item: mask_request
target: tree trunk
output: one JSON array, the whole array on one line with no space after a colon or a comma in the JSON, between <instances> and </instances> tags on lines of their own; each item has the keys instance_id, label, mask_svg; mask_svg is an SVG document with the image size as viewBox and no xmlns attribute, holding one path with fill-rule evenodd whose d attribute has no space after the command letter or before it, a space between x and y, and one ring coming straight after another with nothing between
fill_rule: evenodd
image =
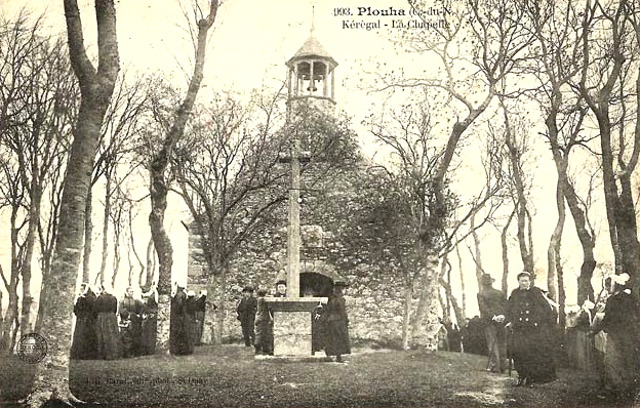
<instances>
[{"instance_id":1,"label":"tree trunk","mask_svg":"<svg viewBox=\"0 0 640 408\"><path fill-rule=\"evenodd\" d=\"M439 315L438 311L439 305L439 278L438 259L437 254L431 249L425 249L423 253L426 259L425 265L426 265L420 286L420 294L416 311L412 320L412 336L411 341L413 345L423 347L429 351L437 351L437 335L439 328Z\"/></svg>"},{"instance_id":2,"label":"tree trunk","mask_svg":"<svg viewBox=\"0 0 640 408\"><path fill-rule=\"evenodd\" d=\"M218 0L210 0L209 7L209 12L206 18L200 19L197 23L198 29L196 43L196 51L193 75L189 83L188 89L184 99L178 108L171 127L158 154L153 159L150 166L151 187L150 185L151 209L149 220L151 232L159 262L158 293L162 295L168 295L171 290L172 246L169 238L164 228L164 217L167 205L167 195L169 188L165 175L176 144L182 137L197 96L202 81L208 34L209 30L215 21L219 4ZM165 339L158 336L158 346L165 344ZM161 333L168 333L168 328L158 328ZM166 301L168 296L162 296ZM168 324L168 320L161 323Z\"/></svg>"},{"instance_id":3,"label":"tree trunk","mask_svg":"<svg viewBox=\"0 0 640 408\"><path fill-rule=\"evenodd\" d=\"M504 114L506 132L505 139L505 143L509 154L509 158L516 195L515 199L517 226L517 235L522 262L525 270L532 274L532 278L535 278L534 264L533 259L533 249L530 245L531 239L531 224L527 223L528 217L528 210L527 199L521 165L521 151L515 143L515 138L512 131L506 107L501 97L501 103ZM526 235L528 230L529 236Z\"/></svg>"},{"instance_id":4,"label":"tree trunk","mask_svg":"<svg viewBox=\"0 0 640 408\"><path fill-rule=\"evenodd\" d=\"M450 302L448 297L445 292L443 299L443 294L441 290L438 290L438 298L440 303L442 314L441 314L443 322L449 320L450 314ZM441 282L445 281L444 276L448 274L447 261L447 254L445 253L441 260L440 267L440 271L438 283L441 285Z\"/></svg>"},{"instance_id":5,"label":"tree trunk","mask_svg":"<svg viewBox=\"0 0 640 408\"><path fill-rule=\"evenodd\" d=\"M463 268L462 260L458 245L456 245L456 249L455 247L458 263L459 269L459 273L461 284L461 310L463 318L466 318L467 312L466 302L465 279ZM462 324L463 320L459 320L457 324Z\"/></svg>"},{"instance_id":6,"label":"tree trunk","mask_svg":"<svg viewBox=\"0 0 640 408\"><path fill-rule=\"evenodd\" d=\"M154 252L153 239L150 239L147 248L147 254L146 261L147 259L146 273L145 286L149 287L153 284L155 275L155 262Z\"/></svg>"},{"instance_id":7,"label":"tree trunk","mask_svg":"<svg viewBox=\"0 0 640 408\"><path fill-rule=\"evenodd\" d=\"M164 181L164 169L160 174L152 170L151 191L151 200L152 210L149 217L149 222L154 245L158 259L159 270L158 281L159 309L157 347L160 350L168 350L169 340L169 317L171 285L172 255L172 246L169 237L164 228L164 217L167 204L166 198L168 189ZM162 315L166 311L166 316Z\"/></svg>"},{"instance_id":8,"label":"tree trunk","mask_svg":"<svg viewBox=\"0 0 640 408\"><path fill-rule=\"evenodd\" d=\"M102 245L101 262L99 273L100 279L100 283L104 282L106 278L105 272L106 272L107 259L108 255L108 244L111 237L109 237L109 225L111 206L111 184L112 180L111 173L111 169L107 169L105 173L106 181L105 194L105 198L103 216ZM115 271L112 276L112 287L115 283ZM108 163L107 166L111 166Z\"/></svg>"},{"instance_id":9,"label":"tree trunk","mask_svg":"<svg viewBox=\"0 0 640 408\"><path fill-rule=\"evenodd\" d=\"M19 311L18 287L19 281L19 268L18 241L17 219L19 207L18 205L12 205L12 210L10 220L11 261L11 270L8 285L8 307L4 319L1 333L0 346L0 352L3 356L12 353L12 348L14 332L14 322L17 326L18 322L17 319Z\"/></svg>"},{"instance_id":10,"label":"tree trunk","mask_svg":"<svg viewBox=\"0 0 640 408\"><path fill-rule=\"evenodd\" d=\"M501 232L501 241L502 257L503 271L501 281L501 289L506 295L508 292L508 284L509 266L508 247L507 240L508 230L511 223L516 212L516 207L508 218L506 223Z\"/></svg>"},{"instance_id":11,"label":"tree trunk","mask_svg":"<svg viewBox=\"0 0 640 408\"><path fill-rule=\"evenodd\" d=\"M83 265L82 266L82 282L86 283L90 282L90 267L92 244L92 232L93 228L92 217L92 186L90 183L88 190L85 211L84 240Z\"/></svg>"},{"instance_id":12,"label":"tree trunk","mask_svg":"<svg viewBox=\"0 0 640 408\"><path fill-rule=\"evenodd\" d=\"M99 65L96 71L86 55L78 6L76 0L64 0L70 56L74 71L80 83L82 94L77 124L74 130L74 138L68 163L61 203L59 228L50 272L42 284L47 287L40 305L45 310L42 315L41 332L48 344L47 355L44 362L36 366L34 386L27 400L31 407L40 407L45 401L56 399L67 401L75 399L69 388L69 352L71 344L72 316L76 280L80 265L83 244L86 203L102 122L112 95L119 69L119 60L116 30L116 14L113 0L96 0L95 6L98 28L98 43Z\"/></svg>"},{"instance_id":13,"label":"tree trunk","mask_svg":"<svg viewBox=\"0 0 640 408\"><path fill-rule=\"evenodd\" d=\"M32 260L34 251L37 228L37 226L40 221L40 202L41 192L39 187L35 186L32 195L32 202L30 206L30 211L28 229L25 246L26 244L25 256L24 254L21 276L22 274L22 312L20 325L22 334L25 334L33 329L31 322L31 307L33 303L33 299L30 288L31 282L31 278Z\"/></svg>"},{"instance_id":14,"label":"tree trunk","mask_svg":"<svg viewBox=\"0 0 640 408\"><path fill-rule=\"evenodd\" d=\"M404 296L403 312L402 331L402 347L404 351L410 349L410 326L411 308L413 296L413 292L411 283L405 281Z\"/></svg>"},{"instance_id":15,"label":"tree trunk","mask_svg":"<svg viewBox=\"0 0 640 408\"><path fill-rule=\"evenodd\" d=\"M480 245L480 240L475 227L475 213L473 213L470 219L470 228L471 228L474 245L475 254L476 274L477 282L479 287L481 287L481 278L484 272L482 266L481 254Z\"/></svg>"},{"instance_id":16,"label":"tree trunk","mask_svg":"<svg viewBox=\"0 0 640 408\"><path fill-rule=\"evenodd\" d=\"M558 212L558 219L550 239L547 256L548 256L548 261L547 284L550 298L557 301L558 299L556 285L558 281L558 270L562 269L561 260L561 242L565 218L564 196L562 188L563 184L560 178L557 183L556 194L556 204Z\"/></svg>"}]
</instances>

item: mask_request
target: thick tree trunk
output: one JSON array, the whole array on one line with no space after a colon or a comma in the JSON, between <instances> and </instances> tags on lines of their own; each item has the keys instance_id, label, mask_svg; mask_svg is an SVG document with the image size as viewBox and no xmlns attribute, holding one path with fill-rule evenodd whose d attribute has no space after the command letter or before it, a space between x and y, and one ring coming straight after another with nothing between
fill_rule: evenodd
<instances>
[{"instance_id":1,"label":"thick tree trunk","mask_svg":"<svg viewBox=\"0 0 640 408\"><path fill-rule=\"evenodd\" d=\"M71 397L68 380L68 363L71 340L71 326L76 277L80 263L84 232L85 203L99 134L106 106L93 96L88 95L83 98L67 173L60 214L60 227L57 239L51 273L47 276L45 298L41 300L40 308L45 308L41 330L48 343L48 353L45 363L38 365L37 375L30 401L31 406L37 406L49 399L67 399Z\"/></svg>"},{"instance_id":2,"label":"thick tree trunk","mask_svg":"<svg viewBox=\"0 0 640 408\"><path fill-rule=\"evenodd\" d=\"M432 351L437 351L437 335L439 327L439 291L440 287L439 280L440 271L438 267L438 258L436 253L429 249L425 249L424 254L426 260L424 272L420 285L420 294L417 307L412 320L412 336L411 341L413 346L423 347L427 350Z\"/></svg>"},{"instance_id":3,"label":"thick tree trunk","mask_svg":"<svg viewBox=\"0 0 640 408\"><path fill-rule=\"evenodd\" d=\"M170 305L172 258L173 251L170 239L164 228L164 217L167 204L167 188L164 181L164 170L160 173L154 171L152 166L151 177L151 202L152 208L149 218L149 222L154 245L158 259L159 270L158 277L159 311L158 325L157 348L160 350L168 350L169 340L169 315Z\"/></svg>"},{"instance_id":4,"label":"thick tree trunk","mask_svg":"<svg viewBox=\"0 0 640 408\"><path fill-rule=\"evenodd\" d=\"M44 311L41 324L41 334L49 344L45 361L36 367L35 380L28 402L31 407L40 407L46 400L58 399L66 401L75 399L69 390L69 352L71 343L72 317L76 280L80 265L83 244L86 203L93 165L103 119L111 98L119 69L119 59L117 43L115 6L113 0L96 0L95 5L98 28L98 43L99 65L96 71L86 55L78 6L75 0L64 0L71 63L80 83L82 97L62 195L59 219L59 228L50 272L42 283L46 288L40 306Z\"/></svg>"},{"instance_id":5,"label":"thick tree trunk","mask_svg":"<svg viewBox=\"0 0 640 408\"><path fill-rule=\"evenodd\" d=\"M92 233L93 229L92 216L92 186L90 183L88 190L85 211L84 240L84 246L82 270L82 282L86 283L90 282L90 267L92 244Z\"/></svg>"}]
</instances>

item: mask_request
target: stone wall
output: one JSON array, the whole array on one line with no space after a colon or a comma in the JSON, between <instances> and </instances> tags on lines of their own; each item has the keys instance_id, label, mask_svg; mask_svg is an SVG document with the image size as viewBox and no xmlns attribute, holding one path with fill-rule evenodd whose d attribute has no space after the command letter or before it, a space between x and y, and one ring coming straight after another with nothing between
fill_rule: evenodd
<instances>
[{"instance_id":1,"label":"stone wall","mask_svg":"<svg viewBox=\"0 0 640 408\"><path fill-rule=\"evenodd\" d=\"M324 233L323 248L308 248L302 251L302 260L316 259L333 266L338 274L350 285L345 294L349 324L350 336L354 344L362 343L377 344L384 346L400 347L402 333L404 302L404 288L400 277L389 272L380 266L361 258L358 254L348 253L340 243L332 239L331 234ZM239 342L242 336L240 324L236 317L235 308L242 295L242 288L248 285L258 288L265 288L273 292L277 276L282 273L286 259L285 239L286 231L280 231L276 233L264 233L250 245L243 247L239 255L233 260L231 274L227 276L224 300L224 319L222 337L223 342ZM191 265L188 270L199 273L203 268ZM209 298L217 303L221 302L219 298ZM210 340L205 329L205 340ZM189 243L196 243L198 239L192 239ZM413 306L418 301L414 299Z\"/></svg>"}]
</instances>

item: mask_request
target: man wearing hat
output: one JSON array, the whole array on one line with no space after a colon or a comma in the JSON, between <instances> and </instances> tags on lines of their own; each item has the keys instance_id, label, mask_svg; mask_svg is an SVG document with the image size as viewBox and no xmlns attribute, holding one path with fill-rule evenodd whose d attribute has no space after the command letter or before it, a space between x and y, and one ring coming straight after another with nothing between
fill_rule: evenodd
<instances>
[{"instance_id":1,"label":"man wearing hat","mask_svg":"<svg viewBox=\"0 0 640 408\"><path fill-rule=\"evenodd\" d=\"M256 299L253 295L254 289L250 286L245 286L242 292L242 297L236 306L237 318L241 323L244 342L246 347L252 346L255 340L254 333L254 324L257 305Z\"/></svg>"},{"instance_id":2,"label":"man wearing hat","mask_svg":"<svg viewBox=\"0 0 640 408\"><path fill-rule=\"evenodd\" d=\"M487 347L489 354L486 370L492 372L503 372L506 353L506 334L503 324L505 318L507 298L505 294L501 291L492 287L494 280L491 275L486 273L481 276L480 284L481 284L480 290L477 296L479 309L482 321L484 325L484 331Z\"/></svg>"},{"instance_id":3,"label":"man wearing hat","mask_svg":"<svg viewBox=\"0 0 640 408\"><path fill-rule=\"evenodd\" d=\"M287 287L286 284L286 280L282 279L279 279L276 283L276 292L274 296L277 297L286 297L286 291Z\"/></svg>"}]
</instances>

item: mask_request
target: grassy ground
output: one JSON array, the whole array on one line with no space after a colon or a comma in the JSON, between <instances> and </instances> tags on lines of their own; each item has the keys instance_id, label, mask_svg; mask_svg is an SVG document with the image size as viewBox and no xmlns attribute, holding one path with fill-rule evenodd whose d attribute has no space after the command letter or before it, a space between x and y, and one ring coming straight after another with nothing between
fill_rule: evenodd
<instances>
[{"instance_id":1,"label":"grassy ground","mask_svg":"<svg viewBox=\"0 0 640 408\"><path fill-rule=\"evenodd\" d=\"M559 381L529 389L512 386L516 378L484 372L486 357L465 354L441 352L434 354L419 352L356 350L346 365L328 362L299 362L254 359L251 349L233 345L214 348L207 346L197 348L195 355L178 357L159 355L114 361L75 361L71 368L70 384L75 395L92 406L111 407L186 407L410 407L612 407L597 398L593 379L573 370L559 370ZM9 361L9 370L0 369L0 400L14 399L29 390L16 378L28 376L28 368L18 361Z\"/></svg>"}]
</instances>

